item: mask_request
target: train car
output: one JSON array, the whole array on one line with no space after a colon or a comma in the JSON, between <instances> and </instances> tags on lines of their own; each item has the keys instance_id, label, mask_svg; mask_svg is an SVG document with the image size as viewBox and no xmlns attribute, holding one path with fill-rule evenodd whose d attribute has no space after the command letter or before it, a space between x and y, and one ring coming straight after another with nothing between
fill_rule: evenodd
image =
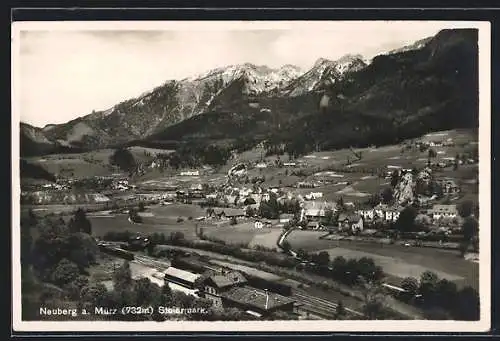
<instances>
[{"instance_id":1,"label":"train car","mask_svg":"<svg viewBox=\"0 0 500 341\"><path fill-rule=\"evenodd\" d=\"M208 271L221 271L222 268L194 258L195 257L175 257L171 262L172 266L180 269L202 273Z\"/></svg>"},{"instance_id":2,"label":"train car","mask_svg":"<svg viewBox=\"0 0 500 341\"><path fill-rule=\"evenodd\" d=\"M387 283L383 283L382 286L383 290L388 294L398 299L404 299L407 295L408 297L408 291L398 286L392 285Z\"/></svg>"},{"instance_id":3,"label":"train car","mask_svg":"<svg viewBox=\"0 0 500 341\"><path fill-rule=\"evenodd\" d=\"M100 251L111 255L120 257L130 261L134 260L135 257L133 253L117 247L112 246L100 245L99 247Z\"/></svg>"}]
</instances>

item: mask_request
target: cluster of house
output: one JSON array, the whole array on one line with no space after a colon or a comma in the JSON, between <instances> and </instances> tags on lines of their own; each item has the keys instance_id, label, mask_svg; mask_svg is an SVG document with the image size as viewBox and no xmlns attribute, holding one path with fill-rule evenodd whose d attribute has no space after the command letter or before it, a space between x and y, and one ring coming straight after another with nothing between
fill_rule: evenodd
<instances>
[{"instance_id":1,"label":"cluster of house","mask_svg":"<svg viewBox=\"0 0 500 341\"><path fill-rule=\"evenodd\" d=\"M437 139L426 141L416 141L415 144L416 147L424 146L429 147L437 147L450 146L454 146L455 144L452 138L448 138L444 140Z\"/></svg>"},{"instance_id":2,"label":"cluster of house","mask_svg":"<svg viewBox=\"0 0 500 341\"><path fill-rule=\"evenodd\" d=\"M453 179L449 178L442 178L444 179L440 179L437 181L440 186L442 190L444 195L454 195L459 193L460 192L460 188Z\"/></svg>"},{"instance_id":3,"label":"cluster of house","mask_svg":"<svg viewBox=\"0 0 500 341\"><path fill-rule=\"evenodd\" d=\"M237 271L219 269L201 274L170 266L165 270L161 272L159 278L163 277L163 282L159 285L168 285L175 289L179 289L206 299L210 300L214 306L222 308L236 308L246 313L259 318L268 316L273 313L278 311L285 312L292 314L297 314L298 305L296 301L289 297L273 292L249 286L247 280L243 274Z\"/></svg>"},{"instance_id":4,"label":"cluster of house","mask_svg":"<svg viewBox=\"0 0 500 341\"><path fill-rule=\"evenodd\" d=\"M132 187L129 184L129 183L128 179L117 179L113 181L111 185L111 188L115 190L126 191L124 190L128 190Z\"/></svg>"},{"instance_id":5,"label":"cluster of house","mask_svg":"<svg viewBox=\"0 0 500 341\"><path fill-rule=\"evenodd\" d=\"M54 183L50 183L48 184L44 184L40 187L45 190L55 190L59 191L66 190L70 188L67 184Z\"/></svg>"},{"instance_id":6,"label":"cluster of house","mask_svg":"<svg viewBox=\"0 0 500 341\"><path fill-rule=\"evenodd\" d=\"M180 172L179 176L200 176L200 171L198 170L187 170L189 171L184 171Z\"/></svg>"}]
</instances>

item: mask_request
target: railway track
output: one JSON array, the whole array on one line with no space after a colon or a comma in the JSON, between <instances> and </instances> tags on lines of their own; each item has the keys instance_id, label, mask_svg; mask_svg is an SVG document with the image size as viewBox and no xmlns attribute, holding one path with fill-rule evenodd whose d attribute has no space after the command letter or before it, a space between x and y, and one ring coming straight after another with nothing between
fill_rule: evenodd
<instances>
[{"instance_id":1,"label":"railway track","mask_svg":"<svg viewBox=\"0 0 500 341\"><path fill-rule=\"evenodd\" d=\"M136 263L157 269L158 270L162 271L166 269L170 266L170 263L162 261L158 261L145 256L141 256L135 255L134 260Z\"/></svg>"},{"instance_id":2,"label":"railway track","mask_svg":"<svg viewBox=\"0 0 500 341\"><path fill-rule=\"evenodd\" d=\"M336 307L337 309L338 304L332 302L324 299L309 295L300 293L301 292L295 292L292 296L296 297L298 302L303 304L302 309L309 312L326 317L331 318L335 317ZM345 307L346 312L350 314L359 317L365 316L361 312Z\"/></svg>"}]
</instances>

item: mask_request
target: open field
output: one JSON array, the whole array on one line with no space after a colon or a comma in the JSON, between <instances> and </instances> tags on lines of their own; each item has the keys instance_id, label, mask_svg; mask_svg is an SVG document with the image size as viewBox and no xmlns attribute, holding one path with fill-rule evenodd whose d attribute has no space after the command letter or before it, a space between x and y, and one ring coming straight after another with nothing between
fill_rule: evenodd
<instances>
[{"instance_id":1,"label":"open field","mask_svg":"<svg viewBox=\"0 0 500 341\"><path fill-rule=\"evenodd\" d=\"M117 169L109 165L109 157L113 154L113 149L102 149L84 153L64 154L58 154L48 155L41 157L29 157L25 159L29 162L37 164L43 167L51 173L57 176L77 178L83 178L95 176L104 176L119 172Z\"/></svg>"},{"instance_id":2,"label":"open field","mask_svg":"<svg viewBox=\"0 0 500 341\"><path fill-rule=\"evenodd\" d=\"M265 247L269 249L277 249L277 242L282 233L282 230L277 228L270 228L272 229L267 229L267 233L258 234L257 233L249 244L249 247L254 247L259 245Z\"/></svg>"},{"instance_id":3,"label":"open field","mask_svg":"<svg viewBox=\"0 0 500 341\"><path fill-rule=\"evenodd\" d=\"M92 234L96 236L103 236L109 232L129 231L135 233L139 233L145 235L155 233L163 233L168 236L173 232L182 232L186 239L196 239L195 228L195 222L188 221L180 223L166 224L153 224L143 223L139 224L131 223L128 219L128 215L124 214L116 215L112 218L106 217L96 217L88 216L92 224Z\"/></svg>"},{"instance_id":4,"label":"open field","mask_svg":"<svg viewBox=\"0 0 500 341\"><path fill-rule=\"evenodd\" d=\"M112 149L100 149L82 153L56 154L26 158L27 162L38 164L54 175L59 176L75 178L86 178L94 176L109 176L115 173L121 173L121 171L109 163L109 159L115 150ZM140 147L135 146L128 148L138 162L151 161L156 153L171 153L172 151L168 150ZM152 156L147 156L144 152L148 152Z\"/></svg>"},{"instance_id":5,"label":"open field","mask_svg":"<svg viewBox=\"0 0 500 341\"><path fill-rule=\"evenodd\" d=\"M52 205L22 205L21 210L23 212L32 209L35 214L42 216L49 214L63 214L67 213L69 214L73 212L79 208L83 208L93 210L105 210L107 206L104 202L104 204L74 204L60 205L56 204Z\"/></svg>"},{"instance_id":6,"label":"open field","mask_svg":"<svg viewBox=\"0 0 500 341\"><path fill-rule=\"evenodd\" d=\"M185 220L188 220L190 216L193 220L194 219L205 215L206 210L196 205L183 204L177 203L172 204L163 206L161 205L155 205L149 206L145 212L141 213L144 221L153 224L161 224L167 222L176 222L179 217Z\"/></svg>"},{"instance_id":7,"label":"open field","mask_svg":"<svg viewBox=\"0 0 500 341\"><path fill-rule=\"evenodd\" d=\"M230 225L208 228L204 228L204 234L208 237L219 239L231 244L247 244L251 247L256 245L260 245L271 248L276 248L276 242L281 231L280 229L269 228L257 229L254 226L254 221L246 222L235 225Z\"/></svg>"},{"instance_id":8,"label":"open field","mask_svg":"<svg viewBox=\"0 0 500 341\"><path fill-rule=\"evenodd\" d=\"M160 190L162 189L174 187L185 188L190 186L193 184L201 184L206 183L212 185L217 185L225 183L226 179L225 174L212 174L196 176L182 176L177 173L173 173L167 177L165 173L157 172L157 176L153 176L149 174L141 178L137 183L138 187L145 189L149 189L153 190L156 189Z\"/></svg>"},{"instance_id":9,"label":"open field","mask_svg":"<svg viewBox=\"0 0 500 341\"><path fill-rule=\"evenodd\" d=\"M479 288L479 267L477 263L465 260L459 257L458 251L454 250L446 250L431 248L406 247L394 244L392 245L384 245L371 242L353 241L343 241L323 240L317 239L325 232L305 231L301 231L295 230L287 238L294 250L301 249L311 252L317 252L325 250L335 256L354 257L358 258L364 256L373 258L376 264L382 266L385 272L400 278L405 277L409 275L414 276L423 269L433 271L437 273L446 274L450 278L454 278L458 285L470 285L476 288Z\"/></svg>"}]
</instances>

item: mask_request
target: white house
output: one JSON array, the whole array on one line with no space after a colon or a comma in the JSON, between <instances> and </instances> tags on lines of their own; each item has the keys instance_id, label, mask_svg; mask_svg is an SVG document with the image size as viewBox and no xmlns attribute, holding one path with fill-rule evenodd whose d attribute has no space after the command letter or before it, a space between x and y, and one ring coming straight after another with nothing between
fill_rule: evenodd
<instances>
[{"instance_id":1,"label":"white house","mask_svg":"<svg viewBox=\"0 0 500 341\"><path fill-rule=\"evenodd\" d=\"M308 200L315 200L323 197L323 193L321 192L312 192L310 193L305 195L305 199Z\"/></svg>"},{"instance_id":2,"label":"white house","mask_svg":"<svg viewBox=\"0 0 500 341\"><path fill-rule=\"evenodd\" d=\"M437 220L445 218L452 219L456 217L457 217L458 213L457 206L455 205L441 205L437 204L433 206L433 208L429 210L429 215L435 220Z\"/></svg>"},{"instance_id":3,"label":"white house","mask_svg":"<svg viewBox=\"0 0 500 341\"><path fill-rule=\"evenodd\" d=\"M262 169L264 168L267 168L267 164L262 162L255 165L257 166L254 167Z\"/></svg>"},{"instance_id":4,"label":"white house","mask_svg":"<svg viewBox=\"0 0 500 341\"><path fill-rule=\"evenodd\" d=\"M194 171L184 171L179 174L182 176L198 176L200 175L198 170Z\"/></svg>"},{"instance_id":5,"label":"white house","mask_svg":"<svg viewBox=\"0 0 500 341\"><path fill-rule=\"evenodd\" d=\"M265 227L271 227L271 223L269 221L263 220L258 220L254 222L254 227L258 229L261 229Z\"/></svg>"},{"instance_id":6,"label":"white house","mask_svg":"<svg viewBox=\"0 0 500 341\"><path fill-rule=\"evenodd\" d=\"M357 213L358 214L364 218L366 220L373 220L375 217L376 216L375 211L374 209L360 209L362 210L358 210Z\"/></svg>"},{"instance_id":7,"label":"white house","mask_svg":"<svg viewBox=\"0 0 500 341\"><path fill-rule=\"evenodd\" d=\"M385 220L387 221L391 221L396 222L400 215L400 211L398 210L389 210L385 212Z\"/></svg>"},{"instance_id":8,"label":"white house","mask_svg":"<svg viewBox=\"0 0 500 341\"><path fill-rule=\"evenodd\" d=\"M354 214L348 214L342 213L341 215L340 213L338 220L338 224L339 230L344 231L350 230L354 233L358 232L363 231L363 219L360 215Z\"/></svg>"}]
</instances>

